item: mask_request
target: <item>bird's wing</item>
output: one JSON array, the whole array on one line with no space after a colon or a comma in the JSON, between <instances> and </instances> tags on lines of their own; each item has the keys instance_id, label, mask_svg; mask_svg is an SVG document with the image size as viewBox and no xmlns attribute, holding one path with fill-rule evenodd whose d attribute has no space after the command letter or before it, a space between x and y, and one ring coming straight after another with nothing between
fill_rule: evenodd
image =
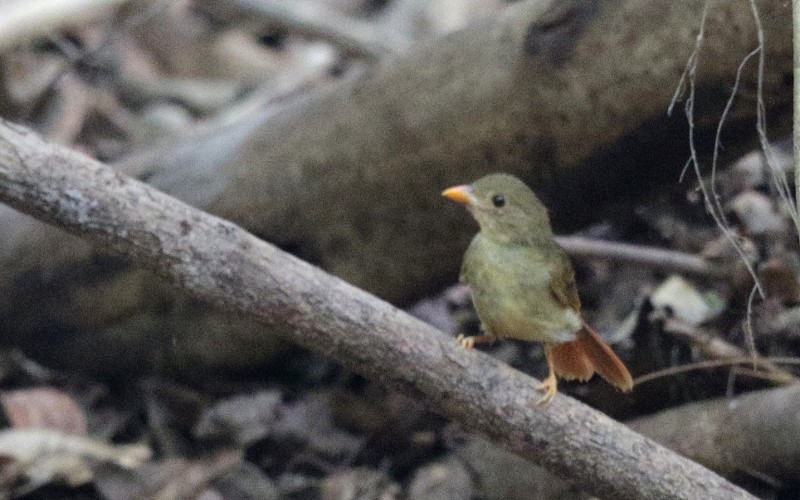
<instances>
[{"instance_id":1,"label":"bird's wing","mask_svg":"<svg viewBox=\"0 0 800 500\"><path fill-rule=\"evenodd\" d=\"M459 282L465 284L469 284L469 270L468 255L465 254L464 260L462 262L460 270L459 278Z\"/></svg>"},{"instance_id":2,"label":"bird's wing","mask_svg":"<svg viewBox=\"0 0 800 500\"><path fill-rule=\"evenodd\" d=\"M554 261L556 262L554 266L549 285L550 293L559 304L566 308L568 307L575 311L580 312L581 305L575 280L575 274L570 259L563 251L558 251L558 256Z\"/></svg>"}]
</instances>

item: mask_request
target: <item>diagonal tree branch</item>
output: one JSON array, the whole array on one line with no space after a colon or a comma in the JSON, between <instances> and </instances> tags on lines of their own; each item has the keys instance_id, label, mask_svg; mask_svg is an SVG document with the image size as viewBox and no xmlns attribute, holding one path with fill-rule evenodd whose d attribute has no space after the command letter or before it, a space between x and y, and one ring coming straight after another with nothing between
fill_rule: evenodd
<instances>
[{"instance_id":1,"label":"diagonal tree branch","mask_svg":"<svg viewBox=\"0 0 800 500\"><path fill-rule=\"evenodd\" d=\"M382 383L398 386L450 418L503 444L509 449L599 495L611 498L751 498L748 494L703 467L676 454L568 397L560 396L547 408L535 406L534 380L483 353L461 350L451 338L388 304L272 246L231 223L191 207L133 179L118 174L107 166L61 147L48 144L21 127L0 123L0 201L130 258L170 279L177 288L229 311L248 316L267 324L287 327L293 340Z\"/></svg>"}]
</instances>

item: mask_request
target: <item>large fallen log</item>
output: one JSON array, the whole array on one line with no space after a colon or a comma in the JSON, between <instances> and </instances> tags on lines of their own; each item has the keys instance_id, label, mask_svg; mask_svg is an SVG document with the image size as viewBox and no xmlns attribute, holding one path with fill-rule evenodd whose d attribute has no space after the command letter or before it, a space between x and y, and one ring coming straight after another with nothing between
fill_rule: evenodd
<instances>
[{"instance_id":1,"label":"large fallen log","mask_svg":"<svg viewBox=\"0 0 800 500\"><path fill-rule=\"evenodd\" d=\"M722 398L687 404L626 422L630 428L726 477L747 478L771 481L776 484L796 483L800 478L800 421L797 417L800 412L800 384L790 387L752 392L740 396ZM478 438L471 438L456 448L456 454L476 477L483 491L489 491L496 498L568 498L576 495L568 481L560 480L544 469L512 455L497 445Z\"/></svg>"},{"instance_id":2,"label":"large fallen log","mask_svg":"<svg viewBox=\"0 0 800 500\"><path fill-rule=\"evenodd\" d=\"M736 397L694 403L667 410L655 415L627 422L631 428L680 453L728 477L738 474L772 478L782 482L796 482L800 480L800 386L794 385L788 387L755 392Z\"/></svg>"}]
</instances>

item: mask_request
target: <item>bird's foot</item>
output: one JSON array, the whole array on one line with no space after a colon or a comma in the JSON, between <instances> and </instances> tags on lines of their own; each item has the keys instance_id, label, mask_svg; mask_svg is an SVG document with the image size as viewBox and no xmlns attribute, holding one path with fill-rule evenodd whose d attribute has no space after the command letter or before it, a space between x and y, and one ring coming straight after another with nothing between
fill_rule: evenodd
<instances>
[{"instance_id":1,"label":"bird's foot","mask_svg":"<svg viewBox=\"0 0 800 500\"><path fill-rule=\"evenodd\" d=\"M470 349L474 347L475 343L475 336L466 336L462 334L459 334L456 339L460 343L461 347L466 349Z\"/></svg>"},{"instance_id":2,"label":"bird's foot","mask_svg":"<svg viewBox=\"0 0 800 500\"><path fill-rule=\"evenodd\" d=\"M551 372L547 378L541 383L536 386L536 390L544 392L544 395L535 403L538 405L546 405L550 403L554 397L557 391L557 381L555 373Z\"/></svg>"},{"instance_id":3,"label":"bird's foot","mask_svg":"<svg viewBox=\"0 0 800 500\"><path fill-rule=\"evenodd\" d=\"M476 344L490 342L494 341L495 337L491 335L484 334L476 336L466 336L462 334L459 334L456 339L460 344L464 348L468 349L472 349Z\"/></svg>"}]
</instances>

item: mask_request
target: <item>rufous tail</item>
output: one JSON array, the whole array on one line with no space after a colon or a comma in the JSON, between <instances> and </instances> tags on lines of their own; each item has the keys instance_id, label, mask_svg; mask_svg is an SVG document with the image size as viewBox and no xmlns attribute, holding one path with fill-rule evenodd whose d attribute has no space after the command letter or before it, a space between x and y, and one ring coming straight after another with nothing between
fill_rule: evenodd
<instances>
[{"instance_id":1,"label":"rufous tail","mask_svg":"<svg viewBox=\"0 0 800 500\"><path fill-rule=\"evenodd\" d=\"M607 381L623 391L630 391L633 386L633 380L628 370L624 364L611 349L593 329L584 323L582 328L577 334L577 340L552 346L550 355L556 374L565 379L586 381L596 372Z\"/></svg>"}]
</instances>

